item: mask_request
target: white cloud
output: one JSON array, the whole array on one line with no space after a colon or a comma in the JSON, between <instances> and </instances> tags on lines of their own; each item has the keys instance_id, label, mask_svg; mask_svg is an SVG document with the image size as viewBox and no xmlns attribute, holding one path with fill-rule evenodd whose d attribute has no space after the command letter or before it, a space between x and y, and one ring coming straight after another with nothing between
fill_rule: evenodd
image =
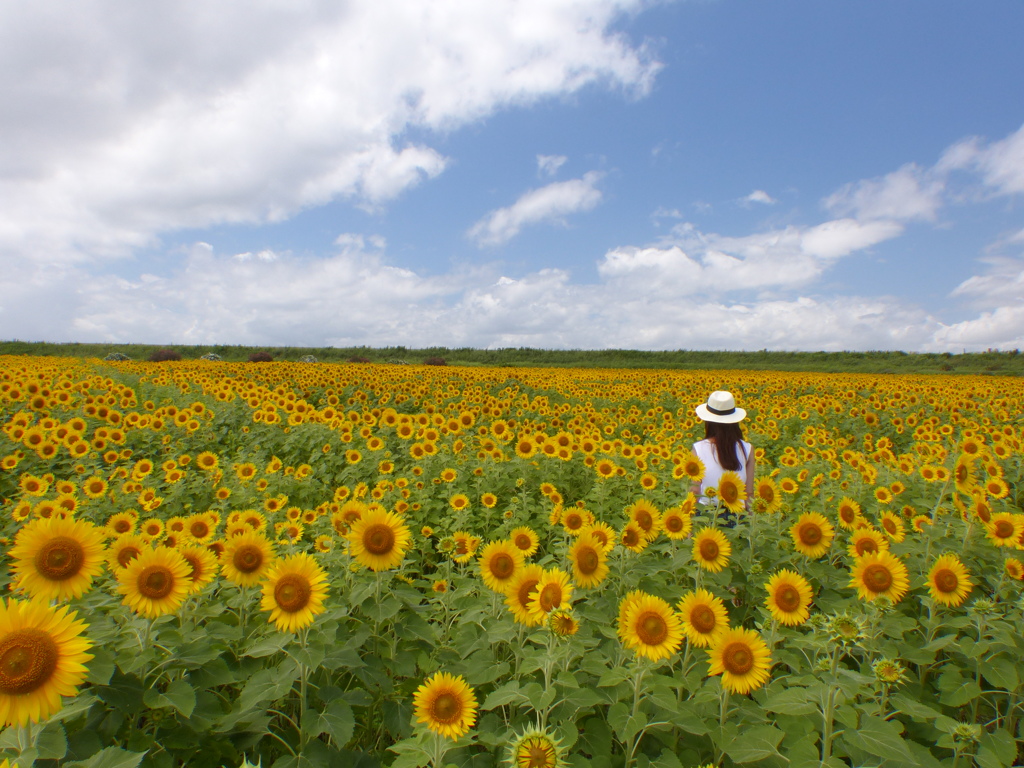
<instances>
[{"instance_id":1,"label":"white cloud","mask_svg":"<svg viewBox=\"0 0 1024 768\"><path fill-rule=\"evenodd\" d=\"M978 137L969 138L954 145L946 151L937 166L938 170L974 170L981 174L983 183L997 192L1006 195L1024 193L1024 125L1020 129L1001 140L987 144Z\"/></svg>"},{"instance_id":2,"label":"white cloud","mask_svg":"<svg viewBox=\"0 0 1024 768\"><path fill-rule=\"evenodd\" d=\"M826 222L808 230L803 234L801 247L808 254L830 259L845 256L855 251L864 249L900 235L903 230L902 225L892 221L871 221L864 223L851 219L839 219Z\"/></svg>"},{"instance_id":3,"label":"white cloud","mask_svg":"<svg viewBox=\"0 0 1024 768\"><path fill-rule=\"evenodd\" d=\"M951 297L967 297L978 307L989 309L1002 304L1024 305L1024 258L988 257L981 261L988 267L983 274L973 276L964 281L953 290Z\"/></svg>"},{"instance_id":4,"label":"white cloud","mask_svg":"<svg viewBox=\"0 0 1024 768\"><path fill-rule=\"evenodd\" d=\"M598 172L589 172L580 179L558 182L524 193L513 205L493 211L479 221L466 234L480 245L499 245L515 237L525 225L547 222L562 222L566 215L591 210L602 200L602 194L596 185L603 175Z\"/></svg>"},{"instance_id":5,"label":"white cloud","mask_svg":"<svg viewBox=\"0 0 1024 768\"><path fill-rule=\"evenodd\" d=\"M763 190L757 189L742 199L746 204L755 203L771 205L778 203L778 201Z\"/></svg>"},{"instance_id":6,"label":"white cloud","mask_svg":"<svg viewBox=\"0 0 1024 768\"><path fill-rule=\"evenodd\" d=\"M840 215L852 215L863 221L884 219L902 221L918 219L933 221L942 202L943 184L934 174L924 171L911 163L880 178L863 180L845 186L824 200L825 207L833 213Z\"/></svg>"},{"instance_id":7,"label":"white cloud","mask_svg":"<svg viewBox=\"0 0 1024 768\"><path fill-rule=\"evenodd\" d=\"M214 224L280 221L302 209L342 197L372 208L443 171L448 160L426 144L399 140L411 127L445 132L505 108L574 92L593 82L639 94L647 92L658 67L646 50L609 31L615 20L642 7L641 0L501 0L475 5L456 0L395 0L340 4L330 1L144 5L85 0L68 9L45 2L0 5L0 136L0 259L28 253L47 262L127 255L162 232Z\"/></svg>"},{"instance_id":8,"label":"white cloud","mask_svg":"<svg viewBox=\"0 0 1024 768\"><path fill-rule=\"evenodd\" d=\"M561 167L567 162L568 158L562 155L537 155L538 174L541 176L550 177L554 176Z\"/></svg>"}]
</instances>

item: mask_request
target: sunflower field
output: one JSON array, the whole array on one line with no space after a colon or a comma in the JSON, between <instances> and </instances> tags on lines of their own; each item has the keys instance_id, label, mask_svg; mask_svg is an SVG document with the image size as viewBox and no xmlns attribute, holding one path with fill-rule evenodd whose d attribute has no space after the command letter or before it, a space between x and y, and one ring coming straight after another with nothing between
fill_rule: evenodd
<instances>
[{"instance_id":1,"label":"sunflower field","mask_svg":"<svg viewBox=\"0 0 1024 768\"><path fill-rule=\"evenodd\" d=\"M1024 488L1021 475L1024 391L1020 378L496 368L186 361L151 363L0 356L0 529L5 563L0 575L0 765L96 768L395 766L666 768L721 766L1013 766L1024 762ZM740 477L726 472L707 505L689 493L705 469L691 447L705 435L693 409L715 389L729 389L749 414L741 426L756 450L756 478L750 499Z\"/></svg>"}]
</instances>

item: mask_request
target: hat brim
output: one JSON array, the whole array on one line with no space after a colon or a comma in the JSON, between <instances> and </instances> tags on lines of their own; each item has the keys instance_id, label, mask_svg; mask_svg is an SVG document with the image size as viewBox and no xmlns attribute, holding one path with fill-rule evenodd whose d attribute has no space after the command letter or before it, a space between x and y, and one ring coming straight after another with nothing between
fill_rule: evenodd
<instances>
[{"instance_id":1,"label":"hat brim","mask_svg":"<svg viewBox=\"0 0 1024 768\"><path fill-rule=\"evenodd\" d=\"M695 411L698 417L703 421L707 421L721 423L736 423L746 418L746 410L738 407L736 407L733 413L723 415L712 413L708 408L706 404L702 404L696 407Z\"/></svg>"}]
</instances>

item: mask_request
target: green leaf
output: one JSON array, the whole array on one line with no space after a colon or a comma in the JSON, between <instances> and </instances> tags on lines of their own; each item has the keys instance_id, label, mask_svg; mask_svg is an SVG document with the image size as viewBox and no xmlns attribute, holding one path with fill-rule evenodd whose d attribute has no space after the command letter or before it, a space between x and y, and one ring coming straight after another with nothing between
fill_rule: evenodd
<instances>
[{"instance_id":1,"label":"green leaf","mask_svg":"<svg viewBox=\"0 0 1024 768\"><path fill-rule=\"evenodd\" d=\"M107 747L86 760L69 762L64 764L64 768L137 768L145 753L130 752L116 747Z\"/></svg>"},{"instance_id":2,"label":"green leaf","mask_svg":"<svg viewBox=\"0 0 1024 768\"><path fill-rule=\"evenodd\" d=\"M659 757L651 761L650 768L683 768L682 764L676 755L667 749L664 749Z\"/></svg>"},{"instance_id":3,"label":"green leaf","mask_svg":"<svg viewBox=\"0 0 1024 768\"><path fill-rule=\"evenodd\" d=\"M170 683L165 692L161 693L153 688L147 689L143 697L144 703L149 707L155 709L166 707L172 707L186 718L190 717L195 707L196 699L195 691L185 679L179 679Z\"/></svg>"},{"instance_id":4,"label":"green leaf","mask_svg":"<svg viewBox=\"0 0 1024 768\"><path fill-rule=\"evenodd\" d=\"M976 758L977 764L982 768L1005 768L1014 764L1017 753L1016 742L1010 733L1004 730L998 730L991 733L983 733Z\"/></svg>"},{"instance_id":5,"label":"green leaf","mask_svg":"<svg viewBox=\"0 0 1024 768\"><path fill-rule=\"evenodd\" d=\"M305 733L310 736L316 737L323 733L327 733L339 748L343 748L352 738L355 722L354 715L348 703L341 699L335 699L323 711L307 710L302 726Z\"/></svg>"},{"instance_id":6,"label":"green leaf","mask_svg":"<svg viewBox=\"0 0 1024 768\"><path fill-rule=\"evenodd\" d=\"M801 688L791 688L776 691L769 695L762 706L766 711L789 715L805 715L817 712L817 705L809 699L807 689Z\"/></svg>"},{"instance_id":7,"label":"green leaf","mask_svg":"<svg viewBox=\"0 0 1024 768\"><path fill-rule=\"evenodd\" d=\"M283 650L292 640L292 636L284 633L275 633L275 634L259 639L248 646L243 653L244 656L256 658L260 658L270 656Z\"/></svg>"},{"instance_id":8,"label":"green leaf","mask_svg":"<svg viewBox=\"0 0 1024 768\"><path fill-rule=\"evenodd\" d=\"M514 702L522 701L523 697L519 689L519 684L517 680L512 680L496 689L489 694L481 707L482 710L487 711Z\"/></svg>"},{"instance_id":9,"label":"green leaf","mask_svg":"<svg viewBox=\"0 0 1024 768\"><path fill-rule=\"evenodd\" d=\"M896 757L911 761L912 756L902 736L898 725L881 717L864 715L858 729L854 731L847 731L844 735L845 739L873 755L890 758Z\"/></svg>"},{"instance_id":10,"label":"green leaf","mask_svg":"<svg viewBox=\"0 0 1024 768\"><path fill-rule=\"evenodd\" d=\"M987 660L983 666L982 675L994 687L1013 692L1020 684L1016 665L1006 659L997 658Z\"/></svg>"},{"instance_id":11,"label":"green leaf","mask_svg":"<svg viewBox=\"0 0 1024 768\"><path fill-rule=\"evenodd\" d=\"M736 739L724 747L726 753L737 763L746 763L761 760L778 754L778 747L785 735L783 731L773 726L759 726L750 729L741 731Z\"/></svg>"},{"instance_id":12,"label":"green leaf","mask_svg":"<svg viewBox=\"0 0 1024 768\"><path fill-rule=\"evenodd\" d=\"M48 759L59 760L65 757L68 748L68 744L63 725L59 722L49 722L38 735L35 745L40 759Z\"/></svg>"},{"instance_id":13,"label":"green leaf","mask_svg":"<svg viewBox=\"0 0 1024 768\"><path fill-rule=\"evenodd\" d=\"M897 694L890 699L891 703L896 709L917 721L927 721L941 716L941 712L930 707L908 696L901 694Z\"/></svg>"},{"instance_id":14,"label":"green leaf","mask_svg":"<svg viewBox=\"0 0 1024 768\"><path fill-rule=\"evenodd\" d=\"M962 706L981 695L981 689L976 681L965 679L959 687L953 690L944 692L940 697L940 701L947 706L956 707Z\"/></svg>"}]
</instances>

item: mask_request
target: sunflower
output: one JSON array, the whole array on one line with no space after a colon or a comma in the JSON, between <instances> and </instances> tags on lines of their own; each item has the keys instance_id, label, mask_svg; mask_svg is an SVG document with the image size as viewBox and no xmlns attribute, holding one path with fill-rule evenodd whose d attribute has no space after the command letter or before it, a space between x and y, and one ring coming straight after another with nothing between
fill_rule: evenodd
<instances>
[{"instance_id":1,"label":"sunflower","mask_svg":"<svg viewBox=\"0 0 1024 768\"><path fill-rule=\"evenodd\" d=\"M956 607L962 604L973 588L969 573L958 557L954 554L947 554L939 557L930 570L928 576L928 585L930 595L935 602L951 607Z\"/></svg>"},{"instance_id":2,"label":"sunflower","mask_svg":"<svg viewBox=\"0 0 1024 768\"><path fill-rule=\"evenodd\" d=\"M722 687L731 692L745 694L762 686L769 678L769 672L772 662L770 651L758 633L753 630L741 628L731 628L726 630L717 638L708 651L709 657L709 675L722 675Z\"/></svg>"},{"instance_id":3,"label":"sunflower","mask_svg":"<svg viewBox=\"0 0 1024 768\"><path fill-rule=\"evenodd\" d=\"M619 535L619 539L623 547L637 553L641 552L647 547L649 542L644 535L643 531L635 522L631 521L626 523Z\"/></svg>"},{"instance_id":4,"label":"sunflower","mask_svg":"<svg viewBox=\"0 0 1024 768\"><path fill-rule=\"evenodd\" d=\"M866 554L856 559L848 587L857 587L859 598L866 600L874 600L880 597L884 597L895 603L899 602L909 589L908 571L904 563L886 550Z\"/></svg>"},{"instance_id":5,"label":"sunflower","mask_svg":"<svg viewBox=\"0 0 1024 768\"><path fill-rule=\"evenodd\" d=\"M584 533L588 533L601 544L607 554L614 548L617 538L615 530L608 524L600 521L596 521L585 529Z\"/></svg>"},{"instance_id":6,"label":"sunflower","mask_svg":"<svg viewBox=\"0 0 1024 768\"><path fill-rule=\"evenodd\" d=\"M731 553L731 545L722 531L716 528L704 527L693 537L692 556L697 565L703 569L715 573L720 572L728 563Z\"/></svg>"},{"instance_id":7,"label":"sunflower","mask_svg":"<svg viewBox=\"0 0 1024 768\"><path fill-rule=\"evenodd\" d=\"M94 578L101 574L104 557L104 531L86 520L51 518L34 520L19 530L9 556L13 561L14 583L17 588L33 597L61 601L79 597L91 587Z\"/></svg>"},{"instance_id":8,"label":"sunflower","mask_svg":"<svg viewBox=\"0 0 1024 768\"><path fill-rule=\"evenodd\" d=\"M698 483L703 479L706 469L702 461L693 452L687 452L681 459L680 465L684 474L694 483Z\"/></svg>"},{"instance_id":9,"label":"sunflower","mask_svg":"<svg viewBox=\"0 0 1024 768\"><path fill-rule=\"evenodd\" d=\"M723 505L731 512L738 514L744 510L747 497L746 489L742 478L736 472L726 471L721 476L717 485L718 497Z\"/></svg>"},{"instance_id":10,"label":"sunflower","mask_svg":"<svg viewBox=\"0 0 1024 768\"><path fill-rule=\"evenodd\" d=\"M674 540L682 540L688 537L692 529L692 517L682 511L680 507L674 507L665 511L662 520L662 528L668 538Z\"/></svg>"},{"instance_id":11,"label":"sunflower","mask_svg":"<svg viewBox=\"0 0 1024 768\"><path fill-rule=\"evenodd\" d=\"M861 507L857 502L847 497L845 497L840 500L837 510L838 521L840 526L847 530L854 530L857 526L858 521L861 517Z\"/></svg>"},{"instance_id":12,"label":"sunflower","mask_svg":"<svg viewBox=\"0 0 1024 768\"><path fill-rule=\"evenodd\" d=\"M804 577L790 570L781 570L770 578L764 586L768 593L765 604L774 619L787 626L794 626L804 623L809 617L809 607L813 594L813 589Z\"/></svg>"},{"instance_id":13,"label":"sunflower","mask_svg":"<svg viewBox=\"0 0 1024 768\"><path fill-rule=\"evenodd\" d=\"M453 561L460 563L466 563L470 561L475 554L480 542L480 538L465 531L457 531L452 534L452 539L454 543L454 548L451 554Z\"/></svg>"},{"instance_id":14,"label":"sunflower","mask_svg":"<svg viewBox=\"0 0 1024 768\"><path fill-rule=\"evenodd\" d=\"M25 726L47 720L62 707L61 696L76 696L78 687L84 683L88 671L85 665L93 656L87 652L93 642L82 636L88 626L66 607L50 606L45 598L21 601L9 598L0 602L0 721L5 725Z\"/></svg>"},{"instance_id":15,"label":"sunflower","mask_svg":"<svg viewBox=\"0 0 1024 768\"><path fill-rule=\"evenodd\" d=\"M515 575L524 566L524 558L522 553L511 540L500 540L488 543L482 550L478 561L483 581L488 588L499 593L505 593Z\"/></svg>"},{"instance_id":16,"label":"sunflower","mask_svg":"<svg viewBox=\"0 0 1024 768\"><path fill-rule=\"evenodd\" d=\"M790 533L793 540L796 551L809 558L816 559L825 554L830 547L834 537L834 528L824 516L815 512L809 512L801 515L790 529Z\"/></svg>"},{"instance_id":17,"label":"sunflower","mask_svg":"<svg viewBox=\"0 0 1024 768\"><path fill-rule=\"evenodd\" d=\"M1004 573L1009 577L1018 581L1024 580L1024 563L1015 558L1006 558L1004 562Z\"/></svg>"},{"instance_id":18,"label":"sunflower","mask_svg":"<svg viewBox=\"0 0 1024 768\"><path fill-rule=\"evenodd\" d=\"M272 543L260 533L250 530L246 530L228 538L224 543L224 549L220 558L222 572L225 578L229 581L241 587L254 586L264 579L267 572L273 564L275 553Z\"/></svg>"},{"instance_id":19,"label":"sunflower","mask_svg":"<svg viewBox=\"0 0 1024 768\"><path fill-rule=\"evenodd\" d=\"M892 502L893 498L893 494L890 488L883 486L875 488L873 496L879 504L888 504Z\"/></svg>"},{"instance_id":20,"label":"sunflower","mask_svg":"<svg viewBox=\"0 0 1024 768\"><path fill-rule=\"evenodd\" d=\"M511 743L508 759L511 768L565 768L567 764L563 757L563 750L560 740L544 730L529 729Z\"/></svg>"},{"instance_id":21,"label":"sunflower","mask_svg":"<svg viewBox=\"0 0 1024 768\"><path fill-rule=\"evenodd\" d=\"M197 513L188 517L185 523L185 531L191 539L198 543L203 544L213 539L216 533L216 525L207 513Z\"/></svg>"},{"instance_id":22,"label":"sunflower","mask_svg":"<svg viewBox=\"0 0 1024 768\"><path fill-rule=\"evenodd\" d=\"M219 465L219 459L217 455L208 451L203 451L196 458L196 464L201 470L210 471L216 470Z\"/></svg>"},{"instance_id":23,"label":"sunflower","mask_svg":"<svg viewBox=\"0 0 1024 768\"><path fill-rule=\"evenodd\" d=\"M706 590L700 589L686 593L677 605L682 621L682 628L692 646L707 648L729 625L728 613L723 601Z\"/></svg>"},{"instance_id":24,"label":"sunflower","mask_svg":"<svg viewBox=\"0 0 1024 768\"><path fill-rule=\"evenodd\" d=\"M570 610L557 609L548 614L547 625L549 630L560 637L566 637L574 635L579 631L579 622Z\"/></svg>"},{"instance_id":25,"label":"sunflower","mask_svg":"<svg viewBox=\"0 0 1024 768\"><path fill-rule=\"evenodd\" d=\"M661 513L653 503L643 499L639 499L625 509L629 517L641 530L647 541L652 541L658 536L661 526Z\"/></svg>"},{"instance_id":26,"label":"sunflower","mask_svg":"<svg viewBox=\"0 0 1024 768\"><path fill-rule=\"evenodd\" d=\"M1009 486L1002 477L994 476L988 478L984 484L985 493L991 498L1000 499L1005 498L1009 492Z\"/></svg>"},{"instance_id":27,"label":"sunflower","mask_svg":"<svg viewBox=\"0 0 1024 768\"><path fill-rule=\"evenodd\" d=\"M851 534L847 550L849 555L856 558L864 555L889 549L889 539L880 532L872 528L861 528L856 530Z\"/></svg>"},{"instance_id":28,"label":"sunflower","mask_svg":"<svg viewBox=\"0 0 1024 768\"><path fill-rule=\"evenodd\" d=\"M164 522L157 518L149 518L141 523L139 530L141 534L149 541L154 541L163 535L165 527Z\"/></svg>"},{"instance_id":29,"label":"sunflower","mask_svg":"<svg viewBox=\"0 0 1024 768\"><path fill-rule=\"evenodd\" d=\"M775 482L771 477L763 477L758 479L755 483L753 504L755 511L769 514L777 512L781 509L782 501L778 487Z\"/></svg>"},{"instance_id":30,"label":"sunflower","mask_svg":"<svg viewBox=\"0 0 1024 768\"><path fill-rule=\"evenodd\" d=\"M529 596L528 609L538 624L543 622L554 609L570 609L570 598L573 590L573 586L565 572L557 568L544 570L543 574Z\"/></svg>"},{"instance_id":31,"label":"sunflower","mask_svg":"<svg viewBox=\"0 0 1024 768\"><path fill-rule=\"evenodd\" d=\"M593 522L593 518L592 513L584 509L575 508L571 508L567 510L563 510L560 521L566 532L574 536L579 535L583 528L589 525Z\"/></svg>"},{"instance_id":32,"label":"sunflower","mask_svg":"<svg viewBox=\"0 0 1024 768\"><path fill-rule=\"evenodd\" d=\"M620 606L620 618L618 626L618 634L624 646L633 650L639 655L655 661L669 657L677 651L682 641L683 631L680 618L666 601L656 596L642 594L627 597Z\"/></svg>"},{"instance_id":33,"label":"sunflower","mask_svg":"<svg viewBox=\"0 0 1024 768\"><path fill-rule=\"evenodd\" d=\"M969 494L977 488L977 482L974 465L974 458L967 454L961 454L956 461L953 470L954 483L957 491L964 494Z\"/></svg>"},{"instance_id":34,"label":"sunflower","mask_svg":"<svg viewBox=\"0 0 1024 768\"><path fill-rule=\"evenodd\" d=\"M904 523L900 516L888 511L883 511L880 516L879 521L879 526L884 533L894 542L898 543L904 541L906 536Z\"/></svg>"},{"instance_id":35,"label":"sunflower","mask_svg":"<svg viewBox=\"0 0 1024 768\"><path fill-rule=\"evenodd\" d=\"M376 572L397 567L401 562L411 541L411 534L402 516L378 507L370 507L361 519L353 524L348 536L351 553L360 564Z\"/></svg>"},{"instance_id":36,"label":"sunflower","mask_svg":"<svg viewBox=\"0 0 1024 768\"><path fill-rule=\"evenodd\" d=\"M606 551L600 541L588 532L580 535L570 547L569 556L572 565L573 575L576 584L581 587L586 588L597 586L607 577L609 570L606 563L607 557Z\"/></svg>"},{"instance_id":37,"label":"sunflower","mask_svg":"<svg viewBox=\"0 0 1024 768\"><path fill-rule=\"evenodd\" d=\"M115 539L109 546L106 553L106 561L111 571L116 572L127 565L144 551L152 547L143 537L136 534L128 534Z\"/></svg>"},{"instance_id":38,"label":"sunflower","mask_svg":"<svg viewBox=\"0 0 1024 768\"><path fill-rule=\"evenodd\" d=\"M512 542L524 557L530 557L537 552L539 545L539 538L536 532L531 528L524 525L513 530L510 535Z\"/></svg>"},{"instance_id":39,"label":"sunflower","mask_svg":"<svg viewBox=\"0 0 1024 768\"><path fill-rule=\"evenodd\" d=\"M992 515L986 526L987 536L995 546L1016 546L1024 527L1024 520L1021 516L1006 512L1001 512Z\"/></svg>"},{"instance_id":40,"label":"sunflower","mask_svg":"<svg viewBox=\"0 0 1024 768\"><path fill-rule=\"evenodd\" d=\"M113 514L109 517L105 526L106 531L109 536L115 537L133 533L137 524L137 516L128 512L121 512Z\"/></svg>"},{"instance_id":41,"label":"sunflower","mask_svg":"<svg viewBox=\"0 0 1024 768\"><path fill-rule=\"evenodd\" d=\"M449 503L452 509L456 511L461 511L468 508L470 503L468 496L462 493L453 495L449 500Z\"/></svg>"},{"instance_id":42,"label":"sunflower","mask_svg":"<svg viewBox=\"0 0 1024 768\"><path fill-rule=\"evenodd\" d=\"M219 569L218 557L205 546L190 546L179 549L180 553L189 565L191 569L189 576L191 582L189 594L196 594L201 592L216 576Z\"/></svg>"},{"instance_id":43,"label":"sunflower","mask_svg":"<svg viewBox=\"0 0 1024 768\"><path fill-rule=\"evenodd\" d=\"M417 722L424 724L432 731L448 738L457 739L468 732L476 722L477 701L473 689L467 684L462 676L455 676L439 671L419 686L414 695L414 708Z\"/></svg>"},{"instance_id":44,"label":"sunflower","mask_svg":"<svg viewBox=\"0 0 1024 768\"><path fill-rule=\"evenodd\" d=\"M307 553L300 553L279 560L269 572L262 586L261 610L272 612L268 620L274 623L280 632L295 632L312 624L315 616L325 612L323 602L328 592L326 571Z\"/></svg>"},{"instance_id":45,"label":"sunflower","mask_svg":"<svg viewBox=\"0 0 1024 768\"><path fill-rule=\"evenodd\" d=\"M145 550L117 573L118 585L117 591L124 596L123 603L142 616L152 618L175 612L188 594L191 586L190 574L191 567L178 551L165 547Z\"/></svg>"},{"instance_id":46,"label":"sunflower","mask_svg":"<svg viewBox=\"0 0 1024 768\"><path fill-rule=\"evenodd\" d=\"M535 617L531 614L529 606L531 594L535 591L544 573L543 567L536 564L527 564L511 581L506 597L506 605L512 610L514 621L529 626L535 626L543 622L544 617Z\"/></svg>"}]
</instances>

